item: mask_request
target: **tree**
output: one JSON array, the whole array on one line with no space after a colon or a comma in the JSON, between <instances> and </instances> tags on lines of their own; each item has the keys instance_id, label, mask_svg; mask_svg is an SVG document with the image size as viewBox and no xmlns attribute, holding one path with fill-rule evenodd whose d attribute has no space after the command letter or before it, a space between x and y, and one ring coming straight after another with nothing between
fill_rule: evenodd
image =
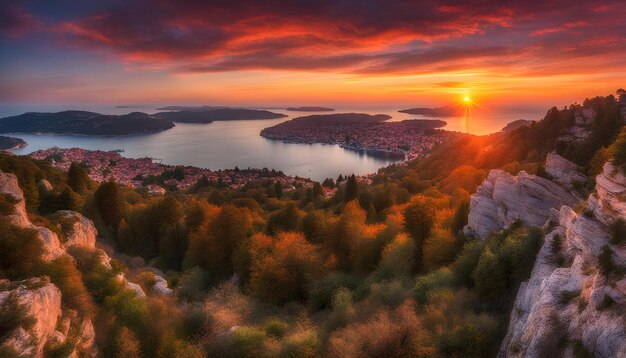
<instances>
[{"instance_id":1,"label":"tree","mask_svg":"<svg viewBox=\"0 0 626 358\"><path fill-rule=\"evenodd\" d=\"M283 186L282 182L278 181L277 180L274 184L275 194L276 194L276 198L280 199L283 195Z\"/></svg>"},{"instance_id":2,"label":"tree","mask_svg":"<svg viewBox=\"0 0 626 358\"><path fill-rule=\"evenodd\" d=\"M90 186L90 180L85 170L76 162L72 162L68 170L68 174L67 183L73 191L77 193L82 194L86 193Z\"/></svg>"},{"instance_id":3,"label":"tree","mask_svg":"<svg viewBox=\"0 0 626 358\"><path fill-rule=\"evenodd\" d=\"M300 224L300 214L295 202L291 201L283 209L278 211L271 214L268 220L267 225L267 233L272 235L279 231L295 231L299 228Z\"/></svg>"},{"instance_id":4,"label":"tree","mask_svg":"<svg viewBox=\"0 0 626 358\"><path fill-rule=\"evenodd\" d=\"M452 261L454 257L455 249L455 239L451 232L448 230L440 228L432 229L430 236L425 240L423 251L423 261L424 267L428 270L432 270L440 267Z\"/></svg>"},{"instance_id":5,"label":"tree","mask_svg":"<svg viewBox=\"0 0 626 358\"><path fill-rule=\"evenodd\" d=\"M322 272L323 262L317 248L308 242L301 233L282 232L277 234L276 239L267 250L265 254L261 254L253 258L249 287L253 295L261 299L279 304L294 300L305 300L309 295L309 289L313 281L319 277Z\"/></svg>"},{"instance_id":6,"label":"tree","mask_svg":"<svg viewBox=\"0 0 626 358\"><path fill-rule=\"evenodd\" d=\"M121 195L121 191L117 183L113 181L108 181L100 184L94 195L95 204L102 219L105 225L109 226L116 230L123 218L123 204Z\"/></svg>"},{"instance_id":7,"label":"tree","mask_svg":"<svg viewBox=\"0 0 626 358\"><path fill-rule=\"evenodd\" d=\"M434 224L436 209L432 201L427 198L422 196L418 196L407 206L403 213L405 230L407 231L416 244L414 254L416 259L414 269L417 270L421 268L423 247L425 240L429 236Z\"/></svg>"},{"instance_id":8,"label":"tree","mask_svg":"<svg viewBox=\"0 0 626 358\"><path fill-rule=\"evenodd\" d=\"M344 198L344 202L349 202L356 199L358 196L358 184L356 178L354 174L352 174L348 179L345 187Z\"/></svg>"},{"instance_id":9,"label":"tree","mask_svg":"<svg viewBox=\"0 0 626 358\"><path fill-rule=\"evenodd\" d=\"M473 273L473 277L476 284L476 288L479 294L484 297L494 296L504 291L506 287L506 276L504 270L497 257L489 248L483 252Z\"/></svg>"}]
</instances>

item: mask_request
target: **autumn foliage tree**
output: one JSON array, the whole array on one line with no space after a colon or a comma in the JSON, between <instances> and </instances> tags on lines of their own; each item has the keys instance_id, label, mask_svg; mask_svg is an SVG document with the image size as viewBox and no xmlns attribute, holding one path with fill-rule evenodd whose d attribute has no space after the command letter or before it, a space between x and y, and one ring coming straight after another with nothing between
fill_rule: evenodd
<instances>
[{"instance_id":1,"label":"autumn foliage tree","mask_svg":"<svg viewBox=\"0 0 626 358\"><path fill-rule=\"evenodd\" d=\"M255 255L252 262L249 288L252 294L261 299L276 303L283 303L293 300L305 300L309 295L309 288L314 279L319 278L323 271L323 263L318 248L308 242L301 233L282 232L277 234L275 241L271 242L260 254Z\"/></svg>"}]
</instances>

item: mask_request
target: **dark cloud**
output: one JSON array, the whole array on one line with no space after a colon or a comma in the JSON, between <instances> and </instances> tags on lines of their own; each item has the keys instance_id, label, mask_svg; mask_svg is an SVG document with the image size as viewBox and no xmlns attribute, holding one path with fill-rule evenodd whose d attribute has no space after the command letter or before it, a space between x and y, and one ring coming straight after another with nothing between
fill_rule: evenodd
<instances>
[{"instance_id":1,"label":"dark cloud","mask_svg":"<svg viewBox=\"0 0 626 358\"><path fill-rule=\"evenodd\" d=\"M0 3L0 34L9 35L19 35L29 28L34 22L32 15L31 15L23 9L14 3L10 3Z\"/></svg>"},{"instance_id":2,"label":"dark cloud","mask_svg":"<svg viewBox=\"0 0 626 358\"><path fill-rule=\"evenodd\" d=\"M534 64L522 58L524 54L550 54L556 58L587 56L590 48L596 54L625 54L624 46L614 43L602 43L602 37L611 36L623 44L626 34L626 6L623 1L604 1L600 7L596 2L564 0L524 1L413 1L335 0L255 1L132 0L110 2L98 7L92 4L89 14L56 22L56 31L62 35L66 43L91 48L104 48L112 50L131 61L158 61L175 71L208 72L248 69L307 70L334 70L363 73L421 72L434 68L462 68L506 61L521 66ZM0 29L18 27L19 18L4 15L0 9Z\"/></svg>"}]
</instances>

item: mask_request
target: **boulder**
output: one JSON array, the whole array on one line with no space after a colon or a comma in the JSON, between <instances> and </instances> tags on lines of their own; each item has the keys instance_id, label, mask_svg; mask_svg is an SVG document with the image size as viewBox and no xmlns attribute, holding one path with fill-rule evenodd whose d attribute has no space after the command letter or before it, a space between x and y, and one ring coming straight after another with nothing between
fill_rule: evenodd
<instances>
[{"instance_id":1,"label":"boulder","mask_svg":"<svg viewBox=\"0 0 626 358\"><path fill-rule=\"evenodd\" d=\"M53 186L52 185L48 180L43 179L38 182L38 187L40 191L45 193L53 190Z\"/></svg>"},{"instance_id":2,"label":"boulder","mask_svg":"<svg viewBox=\"0 0 626 358\"><path fill-rule=\"evenodd\" d=\"M586 182L586 177L578 171L578 166L574 163L553 152L547 155L545 167L546 172L552 176L554 181L566 188L571 189L573 188L576 182Z\"/></svg>"},{"instance_id":3,"label":"boulder","mask_svg":"<svg viewBox=\"0 0 626 358\"><path fill-rule=\"evenodd\" d=\"M575 197L550 180L521 171L516 177L502 170L491 170L486 180L477 188L477 192L470 197L470 211L468 219L468 224L465 230L467 234L473 235L483 238L492 232L501 230L507 227L518 219L528 225L541 227L550 216L551 209L559 209L563 205L573 206L577 201Z\"/></svg>"},{"instance_id":4,"label":"boulder","mask_svg":"<svg viewBox=\"0 0 626 358\"><path fill-rule=\"evenodd\" d=\"M152 288L153 290L159 294L164 295L168 295L172 293L172 289L169 288L168 285L167 281L162 277L158 275L155 275L154 280L155 282Z\"/></svg>"},{"instance_id":5,"label":"boulder","mask_svg":"<svg viewBox=\"0 0 626 358\"><path fill-rule=\"evenodd\" d=\"M80 247L92 251L96 249L96 243L97 231L92 221L77 212L65 210L61 210L56 213L65 224L61 225L66 237L65 247Z\"/></svg>"}]
</instances>

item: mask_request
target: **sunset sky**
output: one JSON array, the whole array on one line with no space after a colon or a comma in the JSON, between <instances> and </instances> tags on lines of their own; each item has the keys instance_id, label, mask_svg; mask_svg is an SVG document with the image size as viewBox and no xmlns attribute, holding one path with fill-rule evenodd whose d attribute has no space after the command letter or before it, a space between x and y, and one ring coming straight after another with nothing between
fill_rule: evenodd
<instances>
[{"instance_id":1,"label":"sunset sky","mask_svg":"<svg viewBox=\"0 0 626 358\"><path fill-rule=\"evenodd\" d=\"M444 105L469 95L478 102L491 106L565 105L592 95L609 94L626 85L626 1L616 1L360 1L173 1L151 0L107 1L18 1L0 3L0 103L41 104L109 103L114 105L157 103L167 104L190 103L217 105L332 105L340 104Z\"/></svg>"}]
</instances>

